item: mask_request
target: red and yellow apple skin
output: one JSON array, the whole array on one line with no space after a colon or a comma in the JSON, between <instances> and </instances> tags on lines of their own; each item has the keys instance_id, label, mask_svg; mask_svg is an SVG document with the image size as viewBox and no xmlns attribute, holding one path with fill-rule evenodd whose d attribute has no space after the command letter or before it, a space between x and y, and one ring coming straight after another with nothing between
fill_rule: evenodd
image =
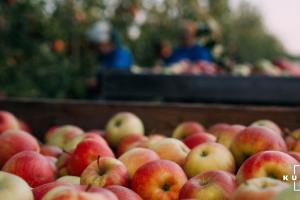
<instances>
[{"instance_id":1,"label":"red and yellow apple skin","mask_svg":"<svg viewBox=\"0 0 300 200\"><path fill-rule=\"evenodd\" d=\"M68 162L70 158L72 153L68 153L64 152L58 157L57 163L56 161L57 174L60 178L60 176L64 176L69 175L68 166Z\"/></svg>"},{"instance_id":2,"label":"red and yellow apple skin","mask_svg":"<svg viewBox=\"0 0 300 200\"><path fill-rule=\"evenodd\" d=\"M215 134L215 135L217 138L217 143L219 143L223 145L229 149L234 139L239 133L245 129L245 127L241 125L231 125L233 126L228 126L223 128L223 129L218 130Z\"/></svg>"},{"instance_id":3,"label":"red and yellow apple skin","mask_svg":"<svg viewBox=\"0 0 300 200\"><path fill-rule=\"evenodd\" d=\"M147 139L148 140L142 141L141 141L135 146L138 147L145 148L149 148L155 144L159 141L166 138L166 136L158 134L152 134L154 135L149 135Z\"/></svg>"},{"instance_id":4,"label":"red and yellow apple skin","mask_svg":"<svg viewBox=\"0 0 300 200\"><path fill-rule=\"evenodd\" d=\"M219 123L215 124L209 127L207 131L207 132L212 134L214 135L218 135L219 131L222 131L226 129L231 127L231 125L226 123Z\"/></svg>"},{"instance_id":5,"label":"red and yellow apple skin","mask_svg":"<svg viewBox=\"0 0 300 200\"><path fill-rule=\"evenodd\" d=\"M129 177L128 171L125 165L120 161L114 158L107 157L103 157L98 159L94 161L86 168L85 169L81 175L80 182L83 185L91 185L101 187L105 187L111 185L117 185L126 186L128 185Z\"/></svg>"},{"instance_id":6,"label":"red and yellow apple skin","mask_svg":"<svg viewBox=\"0 0 300 200\"><path fill-rule=\"evenodd\" d=\"M134 148L124 153L119 159L125 165L128 170L129 174L129 177L132 178L136 171L143 165L152 161L159 160L160 158L155 152L149 149L141 148Z\"/></svg>"},{"instance_id":7,"label":"red and yellow apple skin","mask_svg":"<svg viewBox=\"0 0 300 200\"><path fill-rule=\"evenodd\" d=\"M283 133L279 126L274 122L270 120L259 120L254 122L249 126L257 126L269 128L280 135L280 137Z\"/></svg>"},{"instance_id":8,"label":"red and yellow apple skin","mask_svg":"<svg viewBox=\"0 0 300 200\"><path fill-rule=\"evenodd\" d=\"M78 144L76 148L73 153L71 153L70 157L68 160L67 168L68 168L69 175L78 176L80 176L83 171L88 165L99 157L114 157L114 155L111 149L99 142L95 140L89 139L87 139Z\"/></svg>"},{"instance_id":9,"label":"red and yellow apple skin","mask_svg":"<svg viewBox=\"0 0 300 200\"><path fill-rule=\"evenodd\" d=\"M171 161L165 160L157 160L146 164L139 168L133 177L131 183L131 188L144 200L178 200L180 190L187 180L186 176L180 166L175 163Z\"/></svg>"},{"instance_id":10,"label":"red and yellow apple skin","mask_svg":"<svg viewBox=\"0 0 300 200\"><path fill-rule=\"evenodd\" d=\"M36 187L40 185L54 181L55 177L55 172L52 165L47 158L40 154L36 152L32 151L23 151L19 153L10 158L5 164L2 169L3 171L14 174L21 177L32 187Z\"/></svg>"},{"instance_id":11,"label":"red and yellow apple skin","mask_svg":"<svg viewBox=\"0 0 300 200\"><path fill-rule=\"evenodd\" d=\"M232 200L273 200L274 197L283 190L289 187L289 185L288 184L278 180L270 178L264 177L259 178L251 179L240 185L236 191L233 194Z\"/></svg>"},{"instance_id":12,"label":"red and yellow apple skin","mask_svg":"<svg viewBox=\"0 0 300 200\"><path fill-rule=\"evenodd\" d=\"M161 159L166 160L170 160L174 162L175 162L181 166L184 164L186 157L190 151L190 149L181 141L177 139L173 138L166 138L159 141L151 146L150 149L154 151L158 154Z\"/></svg>"},{"instance_id":13,"label":"red and yellow apple skin","mask_svg":"<svg viewBox=\"0 0 300 200\"><path fill-rule=\"evenodd\" d=\"M11 129L19 129L19 123L17 118L12 114L8 112L4 111L0 111L0 134L1 134L5 131Z\"/></svg>"},{"instance_id":14,"label":"red and yellow apple skin","mask_svg":"<svg viewBox=\"0 0 300 200\"><path fill-rule=\"evenodd\" d=\"M223 170L232 173L236 172L235 171L235 163L234 158L230 151L224 146L220 144L216 143L208 142L209 143L204 143L194 148L188 155L186 159L183 167L185 172L189 178L211 170Z\"/></svg>"},{"instance_id":15,"label":"red and yellow apple skin","mask_svg":"<svg viewBox=\"0 0 300 200\"><path fill-rule=\"evenodd\" d=\"M300 163L300 153L298 152L288 152L288 154L294 158Z\"/></svg>"},{"instance_id":16,"label":"red and yellow apple skin","mask_svg":"<svg viewBox=\"0 0 300 200\"><path fill-rule=\"evenodd\" d=\"M197 122L189 121L191 122L184 122L178 125L174 131L172 135L172 137L177 139L182 140L189 136L193 134L200 133L205 131L205 129L203 125Z\"/></svg>"},{"instance_id":17,"label":"red and yellow apple skin","mask_svg":"<svg viewBox=\"0 0 300 200\"><path fill-rule=\"evenodd\" d=\"M237 180L239 185L250 179L262 177L267 177L282 180L284 175L293 175L293 166L300 163L295 159L286 153L278 151L264 151L258 153L254 155L249 158L242 164L237 173Z\"/></svg>"},{"instance_id":18,"label":"red and yellow apple skin","mask_svg":"<svg viewBox=\"0 0 300 200\"><path fill-rule=\"evenodd\" d=\"M132 134L134 135L130 135L126 136L123 138L118 146L117 151L117 156L120 156L127 151L135 147L143 141L146 141L147 139L147 137L142 135Z\"/></svg>"},{"instance_id":19,"label":"red and yellow apple skin","mask_svg":"<svg viewBox=\"0 0 300 200\"><path fill-rule=\"evenodd\" d=\"M42 147L41 145L41 148L40 153L45 156L49 156L57 158L63 153L63 150L60 148L56 146L43 145Z\"/></svg>"},{"instance_id":20,"label":"red and yellow apple skin","mask_svg":"<svg viewBox=\"0 0 300 200\"><path fill-rule=\"evenodd\" d=\"M138 194L131 190L125 187L117 185L112 185L105 188L107 189L114 193L118 198L118 200L143 200Z\"/></svg>"},{"instance_id":21,"label":"red and yellow apple skin","mask_svg":"<svg viewBox=\"0 0 300 200\"><path fill-rule=\"evenodd\" d=\"M197 146L204 143L209 142L216 142L217 138L214 135L206 133L196 133L198 134L194 134L187 137L183 140L184 144L191 149L192 149Z\"/></svg>"},{"instance_id":22,"label":"red and yellow apple skin","mask_svg":"<svg viewBox=\"0 0 300 200\"><path fill-rule=\"evenodd\" d=\"M224 171L218 170L212 170L203 173L192 178L188 181L185 184L182 188L180 192L179 199L200 199L211 200L220 199L229 200L233 192L236 190L237 186L236 179L234 175L230 173Z\"/></svg>"},{"instance_id":23,"label":"red and yellow apple skin","mask_svg":"<svg viewBox=\"0 0 300 200\"><path fill-rule=\"evenodd\" d=\"M46 193L47 193L54 188L57 187L65 185L68 185L62 182L60 182L54 181L56 182L52 182L41 185L34 188L32 190L34 196L34 200L42 200Z\"/></svg>"},{"instance_id":24,"label":"red and yellow apple skin","mask_svg":"<svg viewBox=\"0 0 300 200\"><path fill-rule=\"evenodd\" d=\"M3 132L0 136L0 142L1 146L0 151L0 168L1 166L2 168L6 161L14 155L25 150L30 150L38 152L40 151L40 148L38 143L36 139L28 133L21 130L13 129Z\"/></svg>"},{"instance_id":25,"label":"red and yellow apple skin","mask_svg":"<svg viewBox=\"0 0 300 200\"><path fill-rule=\"evenodd\" d=\"M24 121L20 119L18 119L19 127L19 129L29 133L32 133L32 131L28 124Z\"/></svg>"},{"instance_id":26,"label":"red and yellow apple skin","mask_svg":"<svg viewBox=\"0 0 300 200\"><path fill-rule=\"evenodd\" d=\"M245 129L238 134L234 139L231 146L231 150L233 154L238 165L239 166L249 157L257 153L262 151L273 150L286 152L287 151L287 147L283 139L280 135L275 133L271 129L262 127L253 126Z\"/></svg>"}]
</instances>

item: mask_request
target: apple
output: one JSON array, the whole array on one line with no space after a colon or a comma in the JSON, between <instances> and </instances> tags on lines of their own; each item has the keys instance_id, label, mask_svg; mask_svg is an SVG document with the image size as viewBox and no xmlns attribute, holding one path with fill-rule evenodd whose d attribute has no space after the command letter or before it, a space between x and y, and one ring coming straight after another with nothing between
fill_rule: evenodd
<instances>
[{"instance_id":1,"label":"apple","mask_svg":"<svg viewBox=\"0 0 300 200\"><path fill-rule=\"evenodd\" d=\"M219 130L215 132L215 136L217 137L217 143L223 144L225 147L230 148L233 141L237 134L238 135L243 129L244 131L245 127L241 125L229 125L231 126L227 126L221 129L221 126Z\"/></svg>"},{"instance_id":2,"label":"apple","mask_svg":"<svg viewBox=\"0 0 300 200\"><path fill-rule=\"evenodd\" d=\"M184 122L178 125L174 131L172 135L172 137L178 139L182 140L191 135L196 133L200 133L205 131L205 129L203 125L197 122L189 121L191 122Z\"/></svg>"},{"instance_id":3,"label":"apple","mask_svg":"<svg viewBox=\"0 0 300 200\"><path fill-rule=\"evenodd\" d=\"M96 140L109 148L108 144L107 143L99 134L93 133L88 133L84 134L81 134L76 136L67 142L65 146L64 145L64 149L66 152L70 152L72 151L76 148L78 144L84 140L89 139Z\"/></svg>"},{"instance_id":4,"label":"apple","mask_svg":"<svg viewBox=\"0 0 300 200\"><path fill-rule=\"evenodd\" d=\"M109 190L112 192L117 196L119 200L143 200L138 194L131 190L125 187L117 185L112 185L105 188Z\"/></svg>"},{"instance_id":5,"label":"apple","mask_svg":"<svg viewBox=\"0 0 300 200\"><path fill-rule=\"evenodd\" d=\"M136 172L132 179L131 184L131 188L144 200L178 200L180 190L187 180L186 176L181 167L174 162L166 160L157 160L148 163L139 168Z\"/></svg>"},{"instance_id":6,"label":"apple","mask_svg":"<svg viewBox=\"0 0 300 200\"><path fill-rule=\"evenodd\" d=\"M94 161L86 168L85 169L81 175L80 179L80 183L83 185L91 185L101 187L105 187L111 185L116 185L127 186L129 178L128 170L127 169L125 165L120 161L114 158L106 157L102 157L104 158L97 157L99 158L95 161Z\"/></svg>"},{"instance_id":7,"label":"apple","mask_svg":"<svg viewBox=\"0 0 300 200\"><path fill-rule=\"evenodd\" d=\"M46 157L36 152L32 151L23 151L21 152L16 154L8 160L5 164L2 169L3 171L17 175L23 178L31 187L35 187L53 181L55 177L55 172L53 169L53 167Z\"/></svg>"},{"instance_id":8,"label":"apple","mask_svg":"<svg viewBox=\"0 0 300 200\"><path fill-rule=\"evenodd\" d=\"M56 182L52 182L41 185L34 188L32 190L34 196L34 200L42 200L45 195L46 194L51 190L56 187L67 185L66 183L62 182L54 181Z\"/></svg>"},{"instance_id":9,"label":"apple","mask_svg":"<svg viewBox=\"0 0 300 200\"><path fill-rule=\"evenodd\" d=\"M288 154L294 158L300 163L300 152L288 152Z\"/></svg>"},{"instance_id":10,"label":"apple","mask_svg":"<svg viewBox=\"0 0 300 200\"><path fill-rule=\"evenodd\" d=\"M300 152L300 143L297 141L300 141L300 129L297 129L291 132L285 137L285 141L288 147L288 150L293 151L295 151Z\"/></svg>"},{"instance_id":11,"label":"apple","mask_svg":"<svg viewBox=\"0 0 300 200\"><path fill-rule=\"evenodd\" d=\"M63 152L58 158L58 159L56 163L57 172L58 176L64 176L69 174L68 167L68 162L71 156L71 153Z\"/></svg>"},{"instance_id":12,"label":"apple","mask_svg":"<svg viewBox=\"0 0 300 200\"><path fill-rule=\"evenodd\" d=\"M237 180L239 184L241 184L248 180L253 178L266 177L282 180L284 175L293 175L293 166L299 164L299 162L291 156L286 153L278 151L264 151L256 154L247 159L241 166L238 171L237 176Z\"/></svg>"},{"instance_id":13,"label":"apple","mask_svg":"<svg viewBox=\"0 0 300 200\"><path fill-rule=\"evenodd\" d=\"M80 183L80 177L76 176L63 176L59 178L55 181L60 182L62 182L68 184L75 184L79 185Z\"/></svg>"},{"instance_id":14,"label":"apple","mask_svg":"<svg viewBox=\"0 0 300 200\"><path fill-rule=\"evenodd\" d=\"M135 115L131 113L127 112L123 112L117 114L110 119L106 126L106 130L105 137L110 145L111 146L115 148L118 146L121 141L125 136L135 134L140 135L144 135L144 126L141 120Z\"/></svg>"},{"instance_id":15,"label":"apple","mask_svg":"<svg viewBox=\"0 0 300 200\"><path fill-rule=\"evenodd\" d=\"M69 173L69 175L80 176L84 169L92 162L97 159L98 156L103 157L114 157L114 155L111 149L106 145L96 140L90 139L86 139L78 144L75 150L71 154L69 159L68 160L67 168Z\"/></svg>"},{"instance_id":16,"label":"apple","mask_svg":"<svg viewBox=\"0 0 300 200\"><path fill-rule=\"evenodd\" d=\"M64 151L60 148L56 146L44 145L42 147L41 145L40 153L45 156L50 156L58 158L63 152Z\"/></svg>"},{"instance_id":17,"label":"apple","mask_svg":"<svg viewBox=\"0 0 300 200\"><path fill-rule=\"evenodd\" d=\"M32 132L31 129L28 124L24 121L20 119L18 119L19 126L19 130L20 129L26 132L31 133Z\"/></svg>"},{"instance_id":18,"label":"apple","mask_svg":"<svg viewBox=\"0 0 300 200\"><path fill-rule=\"evenodd\" d=\"M50 127L46 132L44 135L44 139L45 141L49 141L52 136L55 132L58 127L59 129L59 126L55 126L57 125Z\"/></svg>"},{"instance_id":19,"label":"apple","mask_svg":"<svg viewBox=\"0 0 300 200\"><path fill-rule=\"evenodd\" d=\"M275 196L281 191L285 189L289 186L288 184L278 180L266 177L259 177L261 178L256 178L248 180L244 183L240 185L233 195L232 200L272 200L274 196Z\"/></svg>"},{"instance_id":20,"label":"apple","mask_svg":"<svg viewBox=\"0 0 300 200\"><path fill-rule=\"evenodd\" d=\"M64 146L73 138L78 135L80 135L84 134L83 130L78 127L71 125L66 125L58 127L55 128L51 131L46 134L48 134L46 137L46 144L54 146L57 146L63 149L64 149Z\"/></svg>"},{"instance_id":21,"label":"apple","mask_svg":"<svg viewBox=\"0 0 300 200\"><path fill-rule=\"evenodd\" d=\"M117 196L112 193L111 191L101 188L79 185L78 186L74 185L75 186L62 186L56 187L51 190L44 196L42 200L118 200Z\"/></svg>"},{"instance_id":22,"label":"apple","mask_svg":"<svg viewBox=\"0 0 300 200\"><path fill-rule=\"evenodd\" d=\"M194 134L189 136L183 140L184 144L185 144L191 149L192 149L197 146L204 143L209 142L215 142L217 138L214 135L206 133L196 133L198 134Z\"/></svg>"},{"instance_id":23,"label":"apple","mask_svg":"<svg viewBox=\"0 0 300 200\"><path fill-rule=\"evenodd\" d=\"M191 150L186 159L183 168L188 177L192 177L211 170L223 170L232 173L236 172L235 171L235 163L234 158L230 151L224 146L220 144L211 142L207 142L209 143L204 143L198 146Z\"/></svg>"},{"instance_id":24,"label":"apple","mask_svg":"<svg viewBox=\"0 0 300 200\"><path fill-rule=\"evenodd\" d=\"M283 133L279 126L274 122L270 120L259 120L254 122L249 126L257 126L264 127L272 129L272 130L280 135L284 134Z\"/></svg>"},{"instance_id":25,"label":"apple","mask_svg":"<svg viewBox=\"0 0 300 200\"><path fill-rule=\"evenodd\" d=\"M1 171L0 172L0 195L1 199L6 200L34 200L33 194L32 194L30 186L21 178L12 174Z\"/></svg>"},{"instance_id":26,"label":"apple","mask_svg":"<svg viewBox=\"0 0 300 200\"><path fill-rule=\"evenodd\" d=\"M192 178L188 181L185 184L182 188L180 192L179 199L190 199L188 198L212 200L217 199L227 199L229 200L232 194L237 188L236 179L234 175L230 173L224 171L218 170L212 170L203 173Z\"/></svg>"},{"instance_id":27,"label":"apple","mask_svg":"<svg viewBox=\"0 0 300 200\"><path fill-rule=\"evenodd\" d=\"M139 144L143 141L146 141L147 139L148 138L142 135L137 135L133 134L135 135L130 135L126 136L123 138L118 146L117 151L117 155L119 156L121 155L130 149L137 146Z\"/></svg>"},{"instance_id":28,"label":"apple","mask_svg":"<svg viewBox=\"0 0 300 200\"><path fill-rule=\"evenodd\" d=\"M223 130L228 128L232 126L231 125L226 123L218 123L216 124L215 124L209 127L207 131L207 132L212 134L214 135L218 135L219 131L223 131Z\"/></svg>"},{"instance_id":29,"label":"apple","mask_svg":"<svg viewBox=\"0 0 300 200\"><path fill-rule=\"evenodd\" d=\"M160 158L155 152L149 149L141 148L134 148L130 150L129 150L119 157L119 159L127 168L129 173L129 177L132 178L136 171L142 166L147 163L155 160L159 160Z\"/></svg>"},{"instance_id":30,"label":"apple","mask_svg":"<svg viewBox=\"0 0 300 200\"><path fill-rule=\"evenodd\" d=\"M38 152L40 151L40 148L38 143L36 139L28 133L25 132L21 130L15 129L11 129L4 132L0 135L0 142L1 146L0 151L0 168L1 166L2 168L6 161L14 155L25 150L30 150Z\"/></svg>"},{"instance_id":31,"label":"apple","mask_svg":"<svg viewBox=\"0 0 300 200\"><path fill-rule=\"evenodd\" d=\"M238 134L234 139L231 146L231 150L235 158L238 165L239 166L241 165L244 160L258 152L270 150L285 151L283 152L287 151L287 147L282 137L278 134L274 133L274 131L268 128L255 126L253 126L245 129Z\"/></svg>"},{"instance_id":32,"label":"apple","mask_svg":"<svg viewBox=\"0 0 300 200\"><path fill-rule=\"evenodd\" d=\"M19 129L19 123L17 118L12 114L8 112L4 111L0 111L0 134L5 131L9 129Z\"/></svg>"},{"instance_id":33,"label":"apple","mask_svg":"<svg viewBox=\"0 0 300 200\"><path fill-rule=\"evenodd\" d=\"M148 140L142 141L140 141L137 145L136 143L136 147L149 148L155 144L159 141L166 138L166 136L159 134L152 134L154 135L149 135L147 139Z\"/></svg>"},{"instance_id":34,"label":"apple","mask_svg":"<svg viewBox=\"0 0 300 200\"><path fill-rule=\"evenodd\" d=\"M183 166L184 162L186 157L190 151L190 149L181 141L177 139L173 138L166 138L159 141L155 144L150 147L150 149L154 151L158 154L161 159L166 160L170 160L174 162L175 162L181 166Z\"/></svg>"},{"instance_id":35,"label":"apple","mask_svg":"<svg viewBox=\"0 0 300 200\"><path fill-rule=\"evenodd\" d=\"M275 196L272 200L299 200L300 198L300 192L296 192L294 189L294 185L289 187L281 191L276 195ZM300 188L300 185L296 185L295 187L298 189Z\"/></svg>"}]
</instances>

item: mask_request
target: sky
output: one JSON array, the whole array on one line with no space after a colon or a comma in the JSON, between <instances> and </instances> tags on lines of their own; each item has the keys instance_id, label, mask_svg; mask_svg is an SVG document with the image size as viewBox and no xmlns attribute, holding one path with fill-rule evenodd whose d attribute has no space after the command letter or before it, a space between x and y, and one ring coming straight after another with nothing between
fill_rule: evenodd
<instances>
[{"instance_id":1,"label":"sky","mask_svg":"<svg viewBox=\"0 0 300 200\"><path fill-rule=\"evenodd\" d=\"M255 5L259 9L262 16L265 24L269 32L275 35L282 43L286 49L290 54L296 55L300 55L300 0L245 0ZM230 0L231 6L236 9L237 7L242 0Z\"/></svg>"}]
</instances>

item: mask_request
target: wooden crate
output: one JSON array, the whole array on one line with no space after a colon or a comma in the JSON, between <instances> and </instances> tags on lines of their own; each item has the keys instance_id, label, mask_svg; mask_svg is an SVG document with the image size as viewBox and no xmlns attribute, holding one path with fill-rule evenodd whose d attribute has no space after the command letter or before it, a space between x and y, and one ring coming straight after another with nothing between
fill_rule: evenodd
<instances>
[{"instance_id":1,"label":"wooden crate","mask_svg":"<svg viewBox=\"0 0 300 200\"><path fill-rule=\"evenodd\" d=\"M73 124L77 125L86 130L98 128L104 128L106 123L111 116L118 112L127 111L137 114L144 122L147 132L157 132L169 135L178 123L189 120L194 120L200 122L207 126L220 122L236 124L242 124L247 125L256 120L261 119L268 119L273 120L282 127L291 129L300 128L300 107L273 107L214 105L196 104L198 105L177 104L133 103L111 102L66 101L34 100L2 100L0 103L0 110L7 110L14 113L19 117L27 121L32 128L35 135L41 139L46 130L52 125Z\"/></svg>"}]
</instances>

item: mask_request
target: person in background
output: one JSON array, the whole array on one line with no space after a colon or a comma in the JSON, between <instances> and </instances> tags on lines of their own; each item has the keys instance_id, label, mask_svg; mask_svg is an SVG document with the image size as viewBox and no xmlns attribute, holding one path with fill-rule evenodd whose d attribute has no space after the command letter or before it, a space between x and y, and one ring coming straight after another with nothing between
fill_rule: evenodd
<instances>
[{"instance_id":1,"label":"person in background","mask_svg":"<svg viewBox=\"0 0 300 200\"><path fill-rule=\"evenodd\" d=\"M195 23L189 21L185 21L187 22L184 22L180 30L179 41L179 47L175 48L171 56L165 60L166 64L169 65L183 61L188 61L194 63L196 63L200 61L204 61L211 62L212 58L210 52L207 48L202 47L200 44L198 44L196 39L197 27Z\"/></svg>"},{"instance_id":2,"label":"person in background","mask_svg":"<svg viewBox=\"0 0 300 200\"><path fill-rule=\"evenodd\" d=\"M159 40L155 45L155 51L157 59L155 64L155 68L157 69L161 67L161 66L165 66L167 61L170 57L172 54L173 49L172 48L171 42L167 40Z\"/></svg>"}]
</instances>

